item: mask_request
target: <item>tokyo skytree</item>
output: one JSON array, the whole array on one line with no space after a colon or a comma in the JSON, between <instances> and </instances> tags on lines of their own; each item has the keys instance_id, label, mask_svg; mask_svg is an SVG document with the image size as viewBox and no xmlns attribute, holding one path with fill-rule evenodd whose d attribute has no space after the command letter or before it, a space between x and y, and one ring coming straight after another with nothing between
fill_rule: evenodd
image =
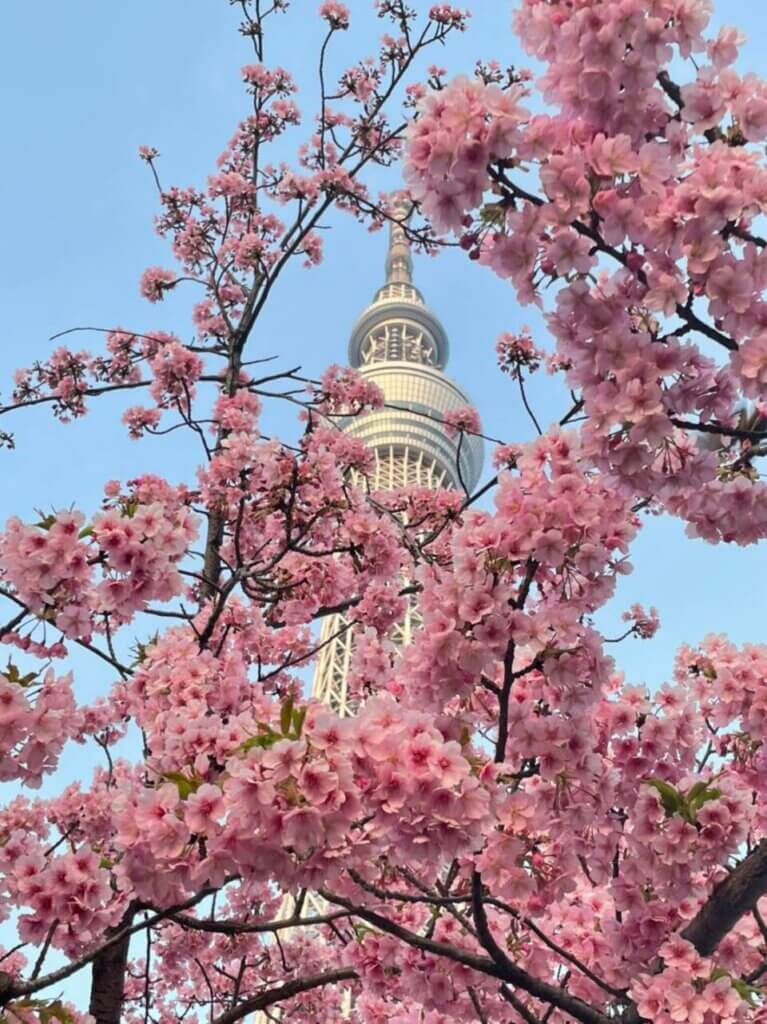
<instances>
[{"instance_id":1,"label":"tokyo skytree","mask_svg":"<svg viewBox=\"0 0 767 1024\"><path fill-rule=\"evenodd\" d=\"M479 478L484 458L481 438L466 435L461 443L444 433L443 414L469 405L468 396L443 372L450 353L445 329L412 280L412 256L404 229L392 221L385 270L385 282L354 325L349 343L348 363L380 387L384 395L384 408L350 419L343 429L363 441L374 452L374 469L368 483L371 490L395 489L411 485L451 489L463 486L471 493ZM346 685L354 644L354 630L347 628L342 614L326 617L320 633L320 653L313 680L312 697L327 704L342 717L353 714L358 704ZM393 631L392 639L399 645L407 644L419 622L417 609L411 605L404 619ZM317 893L305 893L301 906L302 915L322 914L327 909ZM293 897L286 896L279 915L284 921L297 911ZM341 1018L347 1018L351 1011L351 992L347 989L342 993ZM406 218L410 202L403 200L394 206L393 215L400 221ZM255 1024L282 1019L279 1010L255 1015Z\"/></svg>"},{"instance_id":2,"label":"tokyo skytree","mask_svg":"<svg viewBox=\"0 0 767 1024\"><path fill-rule=\"evenodd\" d=\"M459 447L458 440L447 436L442 421L445 413L469 405L468 396L443 372L449 356L447 333L412 281L412 255L403 227L392 221L385 270L387 279L354 325L349 343L348 363L380 387L386 400L383 409L352 419L344 429L364 442L374 452L375 464L370 484L371 490L394 489L411 485L450 489L462 486L473 491L481 471L484 453L481 438L466 435ZM326 618L320 635L321 650L313 681L312 696L345 716L354 710L348 692L347 679L354 639L352 630L345 630L341 615ZM391 637L396 643L408 644L416 619L412 609ZM393 212L400 221L407 214L408 205L399 205Z\"/></svg>"}]
</instances>

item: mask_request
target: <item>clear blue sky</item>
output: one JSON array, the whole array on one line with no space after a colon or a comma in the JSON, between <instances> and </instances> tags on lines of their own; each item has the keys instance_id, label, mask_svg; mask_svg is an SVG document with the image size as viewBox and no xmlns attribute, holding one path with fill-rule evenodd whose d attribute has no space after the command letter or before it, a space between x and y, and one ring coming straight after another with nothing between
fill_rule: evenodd
<instances>
[{"instance_id":1,"label":"clear blue sky","mask_svg":"<svg viewBox=\"0 0 767 1024\"><path fill-rule=\"evenodd\" d=\"M139 144L153 144L162 152L161 175L166 183L203 184L244 107L237 69L251 58L236 30L236 11L223 0L134 0L123 4L81 0L4 5L0 65L5 141L2 166L3 228L0 280L3 316L0 352L0 394L7 396L14 368L47 355L53 333L78 325L125 326L140 331L159 327L190 337L187 295L151 307L138 296L138 279L146 265L171 265L165 244L154 233L155 196L149 175L135 155ZM657 685L669 675L676 646L699 639L708 631L727 631L738 641L763 639L766 548L713 547L685 539L681 525L664 519L648 522L634 551L635 574L622 581L618 597L604 619L607 630L618 630L620 612L635 600L659 606L663 628L654 642L633 641L613 651L632 680ZM18 450L1 454L0 523L11 513L29 517L35 507L61 507L74 502L87 511L98 506L104 481L153 470L177 478L191 475L198 454L180 437L136 443L127 440L114 405L94 405L92 413L79 423L60 427L47 413L26 413L2 425L16 430ZM279 354L284 366L302 365L309 376L344 358L350 326L381 281L384 239L342 217L326 238L326 260L318 270L296 272L282 280L255 334L252 356ZM513 441L532 436L509 383L493 367L496 335L529 322L544 343L541 321L531 308L518 308L512 289L456 252L416 262L417 281L448 329L453 350L449 371L472 395L489 434ZM475 0L471 29L434 58L451 70L469 72L478 56L528 65L509 29L512 2ZM289 15L272 23L278 33L268 45L266 63L283 63L299 77L305 109L314 93L318 0L294 0ZM717 3L717 23L737 24L751 37L740 60L743 69L760 69L767 5L748 0ZM374 49L372 0L350 0L356 30L341 38L337 68ZM83 696L103 693L111 681L107 671L78 659L78 690ZM532 394L537 408L546 421L561 413L545 377ZM290 429L286 409L273 414L270 427ZM65 774L78 776L84 761L68 757ZM84 335L69 341L86 346L97 341Z\"/></svg>"},{"instance_id":2,"label":"clear blue sky","mask_svg":"<svg viewBox=\"0 0 767 1024\"><path fill-rule=\"evenodd\" d=\"M4 200L0 282L3 312L0 393L7 395L13 370L49 353L52 333L81 324L169 329L190 337L187 294L153 307L138 296L138 278L146 265L170 265L165 243L154 234L155 194L146 168L135 156L140 143L156 145L162 153L161 176L167 183L202 184L244 107L237 69L250 57L236 30L236 11L223 0L137 0L125 5L76 0L67 4L11 4L4 11L0 70L5 118L5 157L1 169ZM655 642L632 642L615 653L632 678L657 684L667 676L674 648L711 630L725 630L738 640L762 639L765 549L714 547L686 539L678 522L649 521L635 549L636 572L623 582L612 620L634 599L658 605L664 627ZM75 425L59 426L44 411L15 416L18 450L2 454L5 485L0 493L0 522L13 512L27 517L35 507L78 504L86 510L96 508L104 480L158 470L178 479L192 471L197 453L181 439L128 442L114 405L94 403L92 413ZM341 217L326 237L326 260L318 270L298 270L282 280L255 334L253 356L279 354L285 366L300 364L313 376L332 361L344 361L349 327L381 281L384 238L369 234L349 218ZM416 264L417 281L448 328L452 349L450 372L473 396L489 433L512 441L530 436L529 426L508 383L494 368L494 342L499 332L530 323L543 341L542 324L532 307L518 308L511 288L455 252L420 260ZM479 0L469 29L436 57L454 71L469 71L478 55L527 64L509 28L512 3ZM296 70L305 108L313 95L317 0L294 0L289 15L273 22L279 32L268 45L267 60ZM741 60L744 70L761 66L759 44L767 25L767 7L745 0L717 6L717 21L737 24L751 36ZM340 38L339 69L371 49L372 33L380 27L367 0L351 0L355 30ZM532 394L544 419L553 419L561 407L544 377ZM106 683L101 667L94 667L82 684L88 692L100 692ZM271 427L290 429L291 412L276 411ZM95 337L70 338L72 344L95 344Z\"/></svg>"}]
</instances>

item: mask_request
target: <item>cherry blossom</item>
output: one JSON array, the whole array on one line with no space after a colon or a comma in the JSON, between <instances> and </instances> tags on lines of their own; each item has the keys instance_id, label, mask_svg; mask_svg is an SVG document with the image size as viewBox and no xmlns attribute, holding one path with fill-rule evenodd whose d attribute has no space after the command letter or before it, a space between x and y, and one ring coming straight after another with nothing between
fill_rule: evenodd
<instances>
[{"instance_id":1,"label":"cherry blossom","mask_svg":"<svg viewBox=\"0 0 767 1024\"><path fill-rule=\"evenodd\" d=\"M687 520L693 532L714 539L752 544L766 529L758 511L764 497L751 436L738 429L739 401L761 399L760 341L763 324L763 241L753 225L763 210L764 168L756 145L764 138L767 109L765 86L755 75L740 76L733 68L742 37L736 29L722 29L714 40L706 36L712 6L702 0L653 4L585 2L566 9L537 0L524 0L515 12L514 27L526 50L546 65L538 84L549 111L532 116L522 105L533 92L528 74L514 70L506 79L480 68L476 82L458 77L424 94L407 132L406 171L412 194L438 232L453 232L470 256L511 282L520 302L542 304L577 408L587 417L586 435L596 464L621 486ZM676 81L674 60L695 54L700 62L689 80ZM721 424L727 442L702 454L714 424ZM745 501L742 479L748 480L754 500Z\"/></svg>"},{"instance_id":2,"label":"cherry blossom","mask_svg":"<svg viewBox=\"0 0 767 1024\"><path fill-rule=\"evenodd\" d=\"M428 82L409 81L421 52L467 24L455 6L435 4L424 19L399 0L378 0L386 31L374 55L335 69L332 45L350 22L345 4L321 4L323 94L303 129L291 71L265 63L264 37L289 4L237 4L248 57L240 70L245 112L211 175L198 187L160 186L158 150L139 150L159 189L157 229L170 248L172 269L149 267L139 287L150 303L191 288L190 326L178 332L96 331L92 349L58 347L17 374L7 413L42 404L67 421L116 392L130 437L155 444L179 429L198 453L198 470L107 481L98 509L19 510L0 534L0 593L7 608L0 639L14 655L0 673L0 779L18 787L0 808L0 915L19 940L0 951L0 1017L28 1024L233 1023L263 1010L308 1024L354 1019L369 1024L542 1024L758 1024L765 1019L767 823L767 646L692 636L658 689L620 670L616 643L652 639L661 622L649 600L623 610L623 636L603 637L600 617L632 569L632 549L646 509L682 517L691 533L710 542L757 543L767 534L763 481L766 246L759 233L767 195L760 145L767 133L767 92L761 80L733 69L742 37L735 28L711 34L708 0L583 0L568 4L521 0L513 26L543 74L481 62L473 79L427 67ZM547 329L505 331L495 344L498 364L531 417L536 437L496 439L491 476L474 494L415 485L377 490L375 455L354 432L386 404L370 373L341 366L286 369L255 328L291 260L315 266L333 206L376 228L393 215L391 196L372 197L371 185L401 154L401 132L388 110L392 95L406 98L405 179L428 224L398 223L410 243L432 250L451 232L466 256L511 282L519 302L539 305ZM350 639L348 716L306 694L306 675L330 645L325 622ZM524 382L544 364L569 398L552 426L537 418ZM478 411L463 405L430 425L462 444L482 431ZM69 783L57 775L69 743L94 748L100 765ZM91 978L90 1011L61 1002L60 991L82 974ZM297 413L290 431L273 437L274 409ZM304 130L291 163L289 139Z\"/></svg>"}]
</instances>

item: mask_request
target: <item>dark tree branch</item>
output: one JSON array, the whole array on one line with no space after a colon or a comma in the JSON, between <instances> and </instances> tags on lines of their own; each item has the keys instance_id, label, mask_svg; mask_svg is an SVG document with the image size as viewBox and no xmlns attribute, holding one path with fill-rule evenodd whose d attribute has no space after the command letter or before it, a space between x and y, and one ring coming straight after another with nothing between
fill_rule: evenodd
<instances>
[{"instance_id":1,"label":"dark tree branch","mask_svg":"<svg viewBox=\"0 0 767 1024\"><path fill-rule=\"evenodd\" d=\"M127 911L120 924L114 931L118 937L116 941L102 949L93 959L89 1012L95 1018L96 1024L121 1024L125 979L131 936L130 926L135 909L131 907Z\"/></svg>"},{"instance_id":2,"label":"dark tree branch","mask_svg":"<svg viewBox=\"0 0 767 1024\"><path fill-rule=\"evenodd\" d=\"M517 987L523 989L536 998L553 1005L569 1014L582 1024L609 1024L610 1017L560 989L534 978L512 961L502 949L491 932L483 900L481 877L476 871L472 878L472 903L474 918L478 934L484 947L490 954L494 963L503 974L504 980Z\"/></svg>"},{"instance_id":3,"label":"dark tree branch","mask_svg":"<svg viewBox=\"0 0 767 1024\"><path fill-rule=\"evenodd\" d=\"M526 1024L541 1024L540 1019L534 1015L507 985L502 985L499 990L502 998L509 1003Z\"/></svg>"},{"instance_id":4,"label":"dark tree branch","mask_svg":"<svg viewBox=\"0 0 767 1024\"><path fill-rule=\"evenodd\" d=\"M700 955L710 956L721 941L745 914L754 910L758 901L767 891L767 840L763 840L713 891L697 915L683 931L681 936L693 944Z\"/></svg>"},{"instance_id":5,"label":"dark tree branch","mask_svg":"<svg viewBox=\"0 0 767 1024\"><path fill-rule=\"evenodd\" d=\"M213 920L197 918L184 914L171 915L169 919L182 927L205 932L231 935L258 934L303 927L314 927L332 922L349 916L349 912L343 911L305 918L297 917L291 917L279 920L249 924L242 922L226 920Z\"/></svg>"},{"instance_id":6,"label":"dark tree branch","mask_svg":"<svg viewBox=\"0 0 767 1024\"><path fill-rule=\"evenodd\" d=\"M249 1015L265 1009L275 1004L294 997L300 994L322 986L336 984L340 982L354 980L357 976L354 970L347 968L332 971L288 982L281 986L244 1001L238 1006L220 1015L212 1020L212 1024L234 1024Z\"/></svg>"},{"instance_id":7,"label":"dark tree branch","mask_svg":"<svg viewBox=\"0 0 767 1024\"><path fill-rule=\"evenodd\" d=\"M344 907L366 922L422 951L457 962L481 973L509 983L528 992L532 996L553 1005L574 1017L583 1024L610 1024L610 1018L560 989L534 977L508 959L490 934L483 905L475 919L478 933L488 951L496 950L489 959L430 938L419 935L376 912L356 905L341 896L321 890L320 894L329 902ZM480 924L484 919L484 934Z\"/></svg>"},{"instance_id":8,"label":"dark tree branch","mask_svg":"<svg viewBox=\"0 0 767 1024\"><path fill-rule=\"evenodd\" d=\"M672 417L671 422L680 429L693 430L709 434L751 441L761 441L767 438L767 430L752 430L729 427L720 424L698 423L690 422Z\"/></svg>"},{"instance_id":9,"label":"dark tree branch","mask_svg":"<svg viewBox=\"0 0 767 1024\"><path fill-rule=\"evenodd\" d=\"M596 229L577 219L571 222L571 227L579 234L592 242L596 250L610 257L632 273L642 285L648 286L647 276L643 270L634 270L630 267L628 257L624 252L605 241ZM733 339L701 319L691 309L691 300L685 305L678 303L675 312L690 328L706 336L731 352L738 351L739 346ZM489 170L490 176L511 199L521 199L539 207L545 205L546 201L540 197L522 188L507 177L504 172L491 166Z\"/></svg>"}]
</instances>

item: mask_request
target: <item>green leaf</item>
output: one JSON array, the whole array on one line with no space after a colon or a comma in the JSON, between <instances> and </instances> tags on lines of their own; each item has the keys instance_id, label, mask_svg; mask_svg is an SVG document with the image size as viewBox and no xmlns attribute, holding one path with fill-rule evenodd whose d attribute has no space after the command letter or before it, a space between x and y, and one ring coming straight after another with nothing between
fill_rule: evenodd
<instances>
[{"instance_id":1,"label":"green leaf","mask_svg":"<svg viewBox=\"0 0 767 1024\"><path fill-rule=\"evenodd\" d=\"M267 737L261 736L254 736L243 742L237 749L238 751L247 752L252 749L257 748L266 749L267 745L265 741Z\"/></svg>"},{"instance_id":2,"label":"green leaf","mask_svg":"<svg viewBox=\"0 0 767 1024\"><path fill-rule=\"evenodd\" d=\"M90 526L84 528L80 531L78 535L78 539L85 539L93 535L93 528Z\"/></svg>"},{"instance_id":3,"label":"green leaf","mask_svg":"<svg viewBox=\"0 0 767 1024\"><path fill-rule=\"evenodd\" d=\"M731 977L730 980L732 986L741 998L748 1003L752 1007L757 1005L758 998L762 995L762 989L752 985L740 979Z\"/></svg>"},{"instance_id":4,"label":"green leaf","mask_svg":"<svg viewBox=\"0 0 767 1024\"><path fill-rule=\"evenodd\" d=\"M500 224L505 222L506 214L507 213L505 205L503 202L486 204L480 208L479 215L482 222L486 224Z\"/></svg>"},{"instance_id":5,"label":"green leaf","mask_svg":"<svg viewBox=\"0 0 767 1024\"><path fill-rule=\"evenodd\" d=\"M246 752L254 748L269 749L279 740L283 738L280 734L272 730L270 727L260 724L259 727L264 730L261 734L251 737L242 743L236 750Z\"/></svg>"},{"instance_id":6,"label":"green leaf","mask_svg":"<svg viewBox=\"0 0 767 1024\"><path fill-rule=\"evenodd\" d=\"M286 701L282 704L280 719L280 724L283 736L288 735L291 723L294 704L292 697L288 697Z\"/></svg>"},{"instance_id":7,"label":"green leaf","mask_svg":"<svg viewBox=\"0 0 767 1024\"><path fill-rule=\"evenodd\" d=\"M47 1024L55 1018L63 1024L71 1024L73 1018L71 1014L64 1006L61 1002L57 1000L46 1007L42 1008L39 1013L41 1024Z\"/></svg>"},{"instance_id":8,"label":"green leaf","mask_svg":"<svg viewBox=\"0 0 767 1024\"><path fill-rule=\"evenodd\" d=\"M28 1010L36 1013L41 1024L48 1024L52 1021L57 1020L64 1024L72 1024L74 1019L71 1013L59 999L51 1002L33 999L26 999L10 1005L10 1009ZM0 1021L5 1022L8 1018L2 1014Z\"/></svg>"},{"instance_id":9,"label":"green leaf","mask_svg":"<svg viewBox=\"0 0 767 1024\"><path fill-rule=\"evenodd\" d=\"M697 814L706 803L720 798L722 794L721 790L714 788L709 788L707 783L699 782L692 787L688 793L686 798L689 809L694 820L697 816Z\"/></svg>"},{"instance_id":10,"label":"green leaf","mask_svg":"<svg viewBox=\"0 0 767 1024\"><path fill-rule=\"evenodd\" d=\"M140 665L145 661L147 654L152 646L159 640L159 632L156 632L153 636L148 639L145 643L137 640L133 649L132 649L136 656L135 665Z\"/></svg>"},{"instance_id":11,"label":"green leaf","mask_svg":"<svg viewBox=\"0 0 767 1024\"><path fill-rule=\"evenodd\" d=\"M661 779L644 779L645 784L651 786L659 793L662 805L667 816L680 815L692 825L696 825L698 812L706 803L720 798L722 794L721 790L710 786L708 782L701 781L694 784L687 793L682 793L670 784Z\"/></svg>"},{"instance_id":12,"label":"green leaf","mask_svg":"<svg viewBox=\"0 0 767 1024\"><path fill-rule=\"evenodd\" d=\"M707 789L708 783L704 781L701 781L694 784L687 793L687 798L691 803L696 801L700 794L704 793Z\"/></svg>"},{"instance_id":13,"label":"green leaf","mask_svg":"<svg viewBox=\"0 0 767 1024\"><path fill-rule=\"evenodd\" d=\"M677 789L670 784L660 779L645 779L645 783L655 789L659 794L663 808L667 816L671 816L675 814L680 813L684 805L684 799Z\"/></svg>"},{"instance_id":14,"label":"green leaf","mask_svg":"<svg viewBox=\"0 0 767 1024\"><path fill-rule=\"evenodd\" d=\"M9 683L14 683L25 688L38 678L39 672L31 672L22 676L17 666L13 662L9 660L6 670L2 673Z\"/></svg>"},{"instance_id":15,"label":"green leaf","mask_svg":"<svg viewBox=\"0 0 767 1024\"><path fill-rule=\"evenodd\" d=\"M752 1006L757 1005L757 1000L763 993L762 989L752 985L742 979L734 977L726 970L720 967L715 967L712 971L710 977L710 981L714 982L724 977L728 978L731 985L741 998Z\"/></svg>"},{"instance_id":16,"label":"green leaf","mask_svg":"<svg viewBox=\"0 0 767 1024\"><path fill-rule=\"evenodd\" d=\"M200 787L201 781L195 777L189 778L180 772L168 772L163 774L162 778L173 783L177 786L181 799L185 800Z\"/></svg>"},{"instance_id":17,"label":"green leaf","mask_svg":"<svg viewBox=\"0 0 767 1024\"><path fill-rule=\"evenodd\" d=\"M293 710L292 721L293 729L297 738L301 737L308 709L306 706L302 708Z\"/></svg>"}]
</instances>

